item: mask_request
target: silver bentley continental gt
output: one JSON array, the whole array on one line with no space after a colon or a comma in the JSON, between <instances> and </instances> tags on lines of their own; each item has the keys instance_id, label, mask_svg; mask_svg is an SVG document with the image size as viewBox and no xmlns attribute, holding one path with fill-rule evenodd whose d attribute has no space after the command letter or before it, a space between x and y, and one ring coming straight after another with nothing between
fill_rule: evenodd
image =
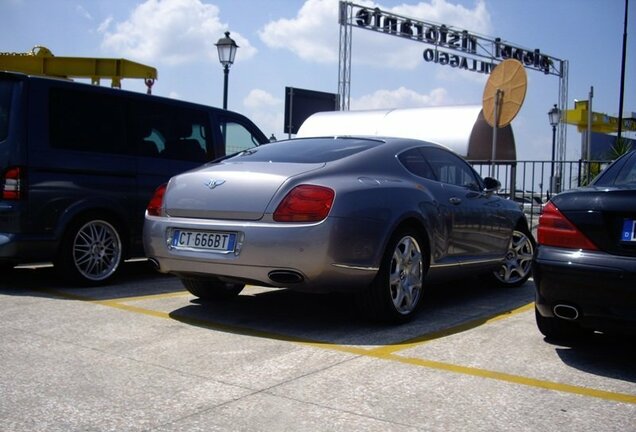
<instances>
[{"instance_id":1,"label":"silver bentley continental gt","mask_svg":"<svg viewBox=\"0 0 636 432\"><path fill-rule=\"evenodd\" d=\"M372 319L393 322L406 322L417 312L425 286L434 281L486 273L502 286L519 286L529 278L535 244L523 213L517 204L496 194L500 182L491 178L482 179L461 157L441 146L423 141L393 138L323 137L282 141L254 148L173 177L168 184L158 188L147 209L144 228L144 246L147 255L160 272L175 274L192 294L203 300L226 299L237 295L248 284L316 292L353 292L360 308Z\"/></svg>"}]
</instances>

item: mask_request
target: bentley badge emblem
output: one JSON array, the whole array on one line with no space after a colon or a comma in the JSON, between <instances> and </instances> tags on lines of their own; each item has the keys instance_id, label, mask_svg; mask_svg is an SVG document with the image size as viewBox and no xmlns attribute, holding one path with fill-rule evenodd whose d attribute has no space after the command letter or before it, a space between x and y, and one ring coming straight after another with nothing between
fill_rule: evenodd
<instances>
[{"instance_id":1,"label":"bentley badge emblem","mask_svg":"<svg viewBox=\"0 0 636 432\"><path fill-rule=\"evenodd\" d=\"M209 179L203 184L207 187L212 190L218 186L220 186L225 183L225 180L217 179Z\"/></svg>"}]
</instances>

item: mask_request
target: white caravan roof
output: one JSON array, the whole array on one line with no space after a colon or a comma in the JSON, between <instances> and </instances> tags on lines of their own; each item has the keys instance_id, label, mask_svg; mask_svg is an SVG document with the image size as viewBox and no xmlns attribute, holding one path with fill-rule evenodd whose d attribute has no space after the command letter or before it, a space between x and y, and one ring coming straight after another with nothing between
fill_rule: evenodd
<instances>
[{"instance_id":1,"label":"white caravan roof","mask_svg":"<svg viewBox=\"0 0 636 432\"><path fill-rule=\"evenodd\" d=\"M481 114L481 106L476 105L456 106L379 110L346 111L321 112L316 113L307 118L298 131L297 137L355 135L397 137L418 139L437 143L445 146L460 155L474 159L491 159L492 129L488 127ZM511 130L509 126L500 130L507 133L498 133L497 159L515 159L514 139ZM512 153L505 150L512 145ZM484 147L478 151L477 147Z\"/></svg>"}]
</instances>

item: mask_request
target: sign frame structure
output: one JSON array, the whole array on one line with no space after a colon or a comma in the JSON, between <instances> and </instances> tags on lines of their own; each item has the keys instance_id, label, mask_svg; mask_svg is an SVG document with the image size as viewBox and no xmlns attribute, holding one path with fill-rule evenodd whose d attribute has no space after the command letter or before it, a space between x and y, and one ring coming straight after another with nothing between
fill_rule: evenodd
<instances>
[{"instance_id":1,"label":"sign frame structure","mask_svg":"<svg viewBox=\"0 0 636 432\"><path fill-rule=\"evenodd\" d=\"M539 49L528 49L516 44L512 44L500 38L491 38L463 29L399 15L376 8L359 5L348 1L339 0L339 13L340 35L338 91L340 102L340 110L349 110L350 104L352 29L358 28L418 42L433 46L423 50L423 57L425 61L476 72L489 74L498 63L509 58L517 59L528 69L559 77L559 87L558 108L563 112L567 111L568 61L545 54ZM558 127L556 160L565 160L566 126L562 121Z\"/></svg>"}]
</instances>

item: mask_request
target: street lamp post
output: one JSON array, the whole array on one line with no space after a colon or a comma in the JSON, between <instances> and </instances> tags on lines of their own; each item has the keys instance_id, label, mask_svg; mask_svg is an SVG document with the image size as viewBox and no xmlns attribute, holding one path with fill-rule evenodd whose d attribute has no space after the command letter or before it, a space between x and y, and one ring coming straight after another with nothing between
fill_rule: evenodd
<instances>
[{"instance_id":1,"label":"street lamp post","mask_svg":"<svg viewBox=\"0 0 636 432\"><path fill-rule=\"evenodd\" d=\"M224 38L219 39L215 45L218 51L219 60L224 70L224 82L223 105L223 109L227 109L228 87L229 68L233 64L238 46L233 39L230 38L230 32L227 31Z\"/></svg>"},{"instance_id":2,"label":"street lamp post","mask_svg":"<svg viewBox=\"0 0 636 432\"><path fill-rule=\"evenodd\" d=\"M553 107L548 113L549 122L552 127L552 142L551 165L550 188L551 193L558 192L559 187L557 179L554 174L555 162L555 155L556 133L556 128L560 120L561 112L555 103Z\"/></svg>"}]
</instances>

